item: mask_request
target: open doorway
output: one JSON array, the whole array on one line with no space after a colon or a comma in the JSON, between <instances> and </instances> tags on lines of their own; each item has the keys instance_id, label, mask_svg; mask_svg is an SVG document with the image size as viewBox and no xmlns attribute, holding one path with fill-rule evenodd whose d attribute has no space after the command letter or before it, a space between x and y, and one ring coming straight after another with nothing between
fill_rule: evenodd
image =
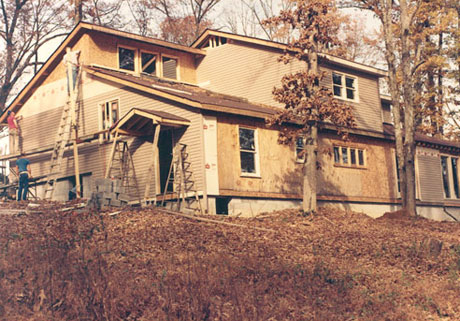
<instances>
[{"instance_id":1,"label":"open doorway","mask_svg":"<svg viewBox=\"0 0 460 321\"><path fill-rule=\"evenodd\" d=\"M173 132L172 128L167 130L161 130L159 136L158 140L159 154L159 161L160 181L161 193L164 193L166 187L166 192L173 192L173 185L167 182L169 172L173 156ZM170 174L173 175L173 173Z\"/></svg>"}]
</instances>

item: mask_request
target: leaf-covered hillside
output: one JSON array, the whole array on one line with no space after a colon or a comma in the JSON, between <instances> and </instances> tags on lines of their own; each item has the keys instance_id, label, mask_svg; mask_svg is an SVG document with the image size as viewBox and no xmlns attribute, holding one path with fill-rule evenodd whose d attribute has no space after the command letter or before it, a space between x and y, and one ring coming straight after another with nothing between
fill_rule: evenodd
<instances>
[{"instance_id":1,"label":"leaf-covered hillside","mask_svg":"<svg viewBox=\"0 0 460 321\"><path fill-rule=\"evenodd\" d=\"M332 321L337 320L460 320L460 224L451 222L436 222L423 219L372 219L363 214L323 209L313 217L302 217L296 209L269 213L254 218L206 217L226 224L198 220L152 209L125 209L118 213L109 210L98 212L87 209L65 209L55 203L43 203L38 207L22 209L25 205L7 202L0 210L0 320L316 320Z\"/></svg>"}]
</instances>

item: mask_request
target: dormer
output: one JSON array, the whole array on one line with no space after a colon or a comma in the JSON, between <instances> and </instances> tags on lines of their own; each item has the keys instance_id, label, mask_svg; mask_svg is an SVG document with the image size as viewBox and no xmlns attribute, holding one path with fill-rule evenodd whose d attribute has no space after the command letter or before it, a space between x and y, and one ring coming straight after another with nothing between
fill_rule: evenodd
<instances>
[{"instance_id":1,"label":"dormer","mask_svg":"<svg viewBox=\"0 0 460 321\"><path fill-rule=\"evenodd\" d=\"M117 70L136 75L142 74L177 81L196 84L195 63L197 58L205 56L206 52L200 49L193 48L157 39L141 36L135 34L119 31L104 27L92 25L83 24L85 29L84 34L85 47L90 49L87 59L90 64Z\"/></svg>"}]
</instances>

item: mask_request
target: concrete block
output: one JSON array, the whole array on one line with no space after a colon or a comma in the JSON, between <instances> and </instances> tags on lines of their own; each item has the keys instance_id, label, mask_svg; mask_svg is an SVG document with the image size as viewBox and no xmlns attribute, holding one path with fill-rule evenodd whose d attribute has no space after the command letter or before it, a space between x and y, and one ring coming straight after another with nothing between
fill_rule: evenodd
<instances>
[{"instance_id":1,"label":"concrete block","mask_svg":"<svg viewBox=\"0 0 460 321\"><path fill-rule=\"evenodd\" d=\"M120 207L122 204L122 202L116 199L111 199L110 201L110 205L116 207Z\"/></svg>"},{"instance_id":2,"label":"concrete block","mask_svg":"<svg viewBox=\"0 0 460 321\"><path fill-rule=\"evenodd\" d=\"M108 181L111 181L108 179L102 178L98 178L96 179L95 180L95 184L96 186L103 185Z\"/></svg>"},{"instance_id":3,"label":"concrete block","mask_svg":"<svg viewBox=\"0 0 460 321\"><path fill-rule=\"evenodd\" d=\"M104 191L103 196L102 198L107 199L117 199L117 194L112 192L105 192Z\"/></svg>"},{"instance_id":4,"label":"concrete block","mask_svg":"<svg viewBox=\"0 0 460 321\"><path fill-rule=\"evenodd\" d=\"M129 195L124 193L121 193L117 195L117 199L124 202L129 202L131 198L130 197Z\"/></svg>"},{"instance_id":5,"label":"concrete block","mask_svg":"<svg viewBox=\"0 0 460 321\"><path fill-rule=\"evenodd\" d=\"M102 198L104 199L100 199L99 202L100 206L109 206L110 204L110 199L108 199Z\"/></svg>"}]
</instances>

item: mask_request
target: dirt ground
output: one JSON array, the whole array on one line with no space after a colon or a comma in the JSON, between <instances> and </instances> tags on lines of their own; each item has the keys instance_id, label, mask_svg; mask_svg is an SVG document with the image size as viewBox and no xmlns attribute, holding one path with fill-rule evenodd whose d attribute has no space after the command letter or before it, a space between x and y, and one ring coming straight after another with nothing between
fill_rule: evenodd
<instances>
[{"instance_id":1,"label":"dirt ground","mask_svg":"<svg viewBox=\"0 0 460 321\"><path fill-rule=\"evenodd\" d=\"M373 219L363 214L323 208L314 216L303 217L297 209L262 214L255 218L235 218L223 216L206 216L201 220L151 208L132 208L97 211L78 207L78 203L41 203L31 206L12 202L0 204L0 320L321 320L460 320L460 223L436 222L421 218L413 219L396 215Z\"/></svg>"}]
</instances>

